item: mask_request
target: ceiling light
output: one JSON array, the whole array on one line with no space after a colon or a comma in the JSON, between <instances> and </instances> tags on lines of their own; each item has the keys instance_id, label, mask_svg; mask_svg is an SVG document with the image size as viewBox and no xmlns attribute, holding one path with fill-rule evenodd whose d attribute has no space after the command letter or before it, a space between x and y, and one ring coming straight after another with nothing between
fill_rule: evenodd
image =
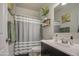
<instances>
[{"instance_id":1,"label":"ceiling light","mask_svg":"<svg viewBox=\"0 0 79 59\"><path fill-rule=\"evenodd\" d=\"M66 5L68 3L61 3L61 5Z\"/></svg>"}]
</instances>

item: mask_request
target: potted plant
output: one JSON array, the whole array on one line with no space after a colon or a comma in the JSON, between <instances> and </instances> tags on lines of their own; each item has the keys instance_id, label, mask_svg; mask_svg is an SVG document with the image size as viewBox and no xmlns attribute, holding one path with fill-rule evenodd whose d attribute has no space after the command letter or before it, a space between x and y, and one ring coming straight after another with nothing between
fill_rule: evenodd
<instances>
[{"instance_id":1,"label":"potted plant","mask_svg":"<svg viewBox=\"0 0 79 59\"><path fill-rule=\"evenodd\" d=\"M43 20L46 20L47 18L48 12L49 14L49 10L48 6L43 6L41 9L41 15Z\"/></svg>"}]
</instances>

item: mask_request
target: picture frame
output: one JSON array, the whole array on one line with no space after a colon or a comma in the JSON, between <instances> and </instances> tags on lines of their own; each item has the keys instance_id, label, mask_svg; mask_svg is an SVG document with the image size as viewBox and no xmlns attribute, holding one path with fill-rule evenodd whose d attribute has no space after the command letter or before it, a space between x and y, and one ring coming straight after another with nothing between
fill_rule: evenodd
<instances>
[{"instance_id":1,"label":"picture frame","mask_svg":"<svg viewBox=\"0 0 79 59\"><path fill-rule=\"evenodd\" d=\"M71 17L70 13L67 13L61 16L62 23L69 22L70 22L71 19L69 18Z\"/></svg>"}]
</instances>

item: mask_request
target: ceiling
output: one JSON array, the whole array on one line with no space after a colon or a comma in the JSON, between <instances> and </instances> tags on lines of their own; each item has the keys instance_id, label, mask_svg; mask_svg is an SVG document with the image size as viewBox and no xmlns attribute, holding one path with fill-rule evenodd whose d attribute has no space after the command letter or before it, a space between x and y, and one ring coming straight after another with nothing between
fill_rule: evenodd
<instances>
[{"instance_id":1,"label":"ceiling","mask_svg":"<svg viewBox=\"0 0 79 59\"><path fill-rule=\"evenodd\" d=\"M52 3L18 3L14 4L18 7L20 7L30 9L32 10L39 11L42 6L46 5L50 5Z\"/></svg>"},{"instance_id":2,"label":"ceiling","mask_svg":"<svg viewBox=\"0 0 79 59\"><path fill-rule=\"evenodd\" d=\"M62 5L60 4L54 8L55 13L56 13L63 9L64 8L73 8L77 6L79 6L79 3L67 3L66 5Z\"/></svg>"}]
</instances>

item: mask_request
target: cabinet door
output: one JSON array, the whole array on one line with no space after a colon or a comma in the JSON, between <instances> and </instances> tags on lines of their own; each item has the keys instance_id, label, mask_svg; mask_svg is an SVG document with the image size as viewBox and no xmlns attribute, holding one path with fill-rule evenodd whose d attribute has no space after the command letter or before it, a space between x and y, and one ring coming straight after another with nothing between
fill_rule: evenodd
<instances>
[{"instance_id":1,"label":"cabinet door","mask_svg":"<svg viewBox=\"0 0 79 59\"><path fill-rule=\"evenodd\" d=\"M5 3L0 3L0 56L3 55L9 55L8 49L8 45L6 41L7 37L7 4Z\"/></svg>"},{"instance_id":2,"label":"cabinet door","mask_svg":"<svg viewBox=\"0 0 79 59\"><path fill-rule=\"evenodd\" d=\"M44 56L50 56L50 52L48 46L42 42L41 43L41 55Z\"/></svg>"},{"instance_id":3,"label":"cabinet door","mask_svg":"<svg viewBox=\"0 0 79 59\"><path fill-rule=\"evenodd\" d=\"M44 56L42 55L49 56L68 56L70 55L63 53L65 52L62 52L57 49L46 44L42 42L41 45L41 55Z\"/></svg>"}]
</instances>

